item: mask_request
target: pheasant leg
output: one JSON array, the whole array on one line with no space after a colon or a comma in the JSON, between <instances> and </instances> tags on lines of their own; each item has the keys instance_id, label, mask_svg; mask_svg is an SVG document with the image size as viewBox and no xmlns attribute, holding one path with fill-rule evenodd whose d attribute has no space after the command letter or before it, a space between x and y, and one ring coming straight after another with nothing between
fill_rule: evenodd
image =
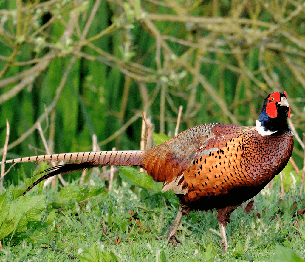
<instances>
[{"instance_id":1,"label":"pheasant leg","mask_svg":"<svg viewBox=\"0 0 305 262\"><path fill-rule=\"evenodd\" d=\"M220 232L222 240L221 242L223 246L223 253L226 253L228 246L228 245L225 228L228 222L229 224L230 220L230 215L239 205L235 206L230 206L220 209L218 209L217 216L218 221L219 225Z\"/></svg>"},{"instance_id":2,"label":"pheasant leg","mask_svg":"<svg viewBox=\"0 0 305 262\"><path fill-rule=\"evenodd\" d=\"M219 227L222 240L221 242L223 246L223 253L226 253L228 246L227 238L226 236L225 225L223 223L219 222Z\"/></svg>"},{"instance_id":3,"label":"pheasant leg","mask_svg":"<svg viewBox=\"0 0 305 262\"><path fill-rule=\"evenodd\" d=\"M177 244L177 243L181 243L175 236L183 214L188 214L189 212L188 208L184 205L180 203L178 212L176 217L171 228L170 227L167 239L168 243L173 243L176 248Z\"/></svg>"}]
</instances>

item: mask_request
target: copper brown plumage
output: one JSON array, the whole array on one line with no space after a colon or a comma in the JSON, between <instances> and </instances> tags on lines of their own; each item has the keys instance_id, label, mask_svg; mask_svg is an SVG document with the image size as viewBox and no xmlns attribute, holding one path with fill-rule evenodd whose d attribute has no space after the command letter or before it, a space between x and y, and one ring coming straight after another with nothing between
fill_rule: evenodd
<instances>
[{"instance_id":1,"label":"copper brown plumage","mask_svg":"<svg viewBox=\"0 0 305 262\"><path fill-rule=\"evenodd\" d=\"M215 208L218 210L217 217L221 233L224 253L227 249L227 242L225 228L231 213L243 202L253 197L264 188L267 183L285 167L292 153L293 147L293 138L287 123L287 117L291 116L286 92L276 92L269 95L265 100L255 127L250 127L215 123L200 125L186 130L175 137L156 147L145 151L88 152L42 156L9 160L5 163L14 162L45 161L62 160L69 163L49 169L45 175L26 190L25 193L40 181L57 174L96 166L113 165L141 165L155 181L164 182L163 191L171 190L180 198L180 207L176 218L168 235L168 241L176 241L175 235L182 216L193 209L208 210Z\"/></svg>"}]
</instances>

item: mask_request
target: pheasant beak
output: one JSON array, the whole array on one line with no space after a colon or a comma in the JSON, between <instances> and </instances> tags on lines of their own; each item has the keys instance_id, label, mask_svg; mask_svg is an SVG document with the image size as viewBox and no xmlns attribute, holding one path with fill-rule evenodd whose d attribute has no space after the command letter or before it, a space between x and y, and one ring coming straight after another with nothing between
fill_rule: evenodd
<instances>
[{"instance_id":1,"label":"pheasant beak","mask_svg":"<svg viewBox=\"0 0 305 262\"><path fill-rule=\"evenodd\" d=\"M286 97L281 97L281 99L278 103L278 105L283 106L289 107L289 105L288 101Z\"/></svg>"}]
</instances>

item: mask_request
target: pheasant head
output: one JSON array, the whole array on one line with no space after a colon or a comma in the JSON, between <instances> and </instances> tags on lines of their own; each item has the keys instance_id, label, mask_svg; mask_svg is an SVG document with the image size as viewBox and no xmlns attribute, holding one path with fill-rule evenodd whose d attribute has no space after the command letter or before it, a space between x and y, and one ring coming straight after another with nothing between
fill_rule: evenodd
<instances>
[{"instance_id":1,"label":"pheasant head","mask_svg":"<svg viewBox=\"0 0 305 262\"><path fill-rule=\"evenodd\" d=\"M265 98L263 106L260 114L258 120L256 120L256 128L260 135L264 136L281 134L282 133L289 130L287 119L290 115L291 110L287 99L287 95L286 90L282 92L275 92L270 94Z\"/></svg>"}]
</instances>

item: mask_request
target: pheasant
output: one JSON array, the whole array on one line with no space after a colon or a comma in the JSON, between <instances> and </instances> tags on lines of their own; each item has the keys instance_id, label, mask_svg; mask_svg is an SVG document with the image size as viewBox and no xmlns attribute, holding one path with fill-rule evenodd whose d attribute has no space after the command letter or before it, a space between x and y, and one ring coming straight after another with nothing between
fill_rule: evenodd
<instances>
[{"instance_id":1,"label":"pheasant","mask_svg":"<svg viewBox=\"0 0 305 262\"><path fill-rule=\"evenodd\" d=\"M223 252L227 250L228 246L225 228L230 219L230 214L242 203L258 194L286 165L292 153L293 147L293 136L287 124L287 119L290 115L290 109L287 98L287 92L273 92L266 97L255 127L250 127L231 124L213 123L204 124L188 129L160 145L146 151L137 150L131 151L115 151L85 152L45 155L20 158L5 161L0 163L10 163L44 161L64 161L64 164L46 170L46 174L25 190L24 194L40 182L54 175L92 167L110 165L134 165L143 167L155 181L163 182L162 192L172 190L178 197L180 201L179 210L167 237L168 242L178 243L175 235L183 214L188 214L190 210L206 210L217 209L217 217L222 238Z\"/></svg>"}]
</instances>

